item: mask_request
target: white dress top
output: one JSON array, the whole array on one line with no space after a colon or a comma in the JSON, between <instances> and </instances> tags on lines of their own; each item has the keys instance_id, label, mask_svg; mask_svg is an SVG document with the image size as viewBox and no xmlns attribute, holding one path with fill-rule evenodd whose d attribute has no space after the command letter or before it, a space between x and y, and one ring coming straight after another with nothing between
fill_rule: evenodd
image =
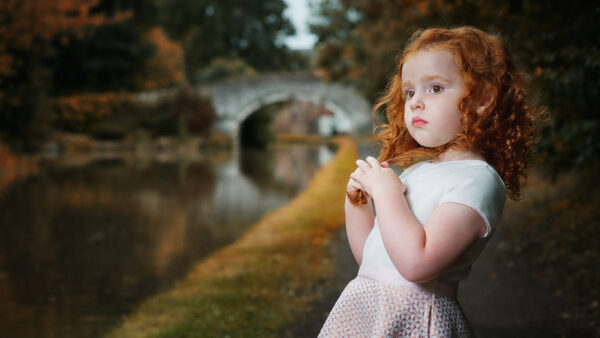
<instances>
[{"instance_id":1,"label":"white dress top","mask_svg":"<svg viewBox=\"0 0 600 338\"><path fill-rule=\"evenodd\" d=\"M506 191L504 183L497 173L487 162L479 160L460 160L435 163L437 162L426 161L415 164L403 171L399 177L407 189L406 196L408 204L414 215L421 225L425 224L436 207L444 203L458 203L470 207L480 215L485 222L487 228L485 233L461 259L448 271L437 279L448 281L459 281L466 278L474 261L477 259L500 219L506 197ZM396 269L385 249L377 220L375 217L374 225L364 245L362 263L370 265Z\"/></svg>"}]
</instances>

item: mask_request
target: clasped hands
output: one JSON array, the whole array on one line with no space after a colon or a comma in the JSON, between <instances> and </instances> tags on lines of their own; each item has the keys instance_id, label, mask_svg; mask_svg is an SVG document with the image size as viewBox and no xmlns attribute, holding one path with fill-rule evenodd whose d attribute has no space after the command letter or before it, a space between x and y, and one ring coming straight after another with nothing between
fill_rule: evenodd
<instances>
[{"instance_id":1,"label":"clasped hands","mask_svg":"<svg viewBox=\"0 0 600 338\"><path fill-rule=\"evenodd\" d=\"M396 189L401 190L404 195L406 188L393 170L389 167L389 163L385 161L381 162L370 156L364 160L360 159L356 161L358 167L350 176L346 190L349 201L354 205L361 205L366 204L369 197L373 195L373 190L384 187L388 189Z\"/></svg>"}]
</instances>

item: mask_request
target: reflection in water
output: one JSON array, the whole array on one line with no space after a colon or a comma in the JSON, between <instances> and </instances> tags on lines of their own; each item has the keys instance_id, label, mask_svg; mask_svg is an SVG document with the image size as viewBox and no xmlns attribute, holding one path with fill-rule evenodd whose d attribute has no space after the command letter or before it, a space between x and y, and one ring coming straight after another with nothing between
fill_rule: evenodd
<instances>
[{"instance_id":1,"label":"reflection in water","mask_svg":"<svg viewBox=\"0 0 600 338\"><path fill-rule=\"evenodd\" d=\"M50 162L37 175L11 185L0 193L0 312L0 331L4 337L99 337L141 301L151 295L169 288L188 271L193 264L218 248L233 241L268 210L285 204L303 188L318 168L334 152L324 146L275 146L267 152L250 151L242 153L239 164L231 158L223 162L200 159L185 161L139 163L125 160L97 161L85 166L66 168Z\"/></svg>"}]
</instances>

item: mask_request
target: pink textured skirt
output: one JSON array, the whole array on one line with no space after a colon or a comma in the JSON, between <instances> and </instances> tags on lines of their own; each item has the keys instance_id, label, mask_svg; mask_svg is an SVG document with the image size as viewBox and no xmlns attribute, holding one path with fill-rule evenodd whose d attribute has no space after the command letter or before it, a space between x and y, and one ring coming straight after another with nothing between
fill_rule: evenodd
<instances>
[{"instance_id":1,"label":"pink textured skirt","mask_svg":"<svg viewBox=\"0 0 600 338\"><path fill-rule=\"evenodd\" d=\"M394 269L362 265L356 278L347 285L331 311L318 337L473 337L472 332L460 306L456 300L456 285L436 281L423 284L412 283L406 280Z\"/></svg>"}]
</instances>

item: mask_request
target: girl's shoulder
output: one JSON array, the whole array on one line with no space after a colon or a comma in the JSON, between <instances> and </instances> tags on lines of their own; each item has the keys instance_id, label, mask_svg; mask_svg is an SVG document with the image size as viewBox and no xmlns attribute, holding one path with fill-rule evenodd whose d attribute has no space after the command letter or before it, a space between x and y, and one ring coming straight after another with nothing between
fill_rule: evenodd
<instances>
[{"instance_id":1,"label":"girl's shoulder","mask_svg":"<svg viewBox=\"0 0 600 338\"><path fill-rule=\"evenodd\" d=\"M423 161L412 164L401 172L400 177L401 178L409 176L409 175L425 165L426 166L431 161Z\"/></svg>"},{"instance_id":2,"label":"girl's shoulder","mask_svg":"<svg viewBox=\"0 0 600 338\"><path fill-rule=\"evenodd\" d=\"M491 165L484 161L478 160L464 160L453 163L449 162L442 167L443 172L436 173L439 178L438 183L442 190L441 197L438 203L443 203L452 202L462 204L470 207L480 214L486 224L486 231L483 237L490 235L499 221L506 199L506 188L504 182L496 171Z\"/></svg>"},{"instance_id":3,"label":"girl's shoulder","mask_svg":"<svg viewBox=\"0 0 600 338\"><path fill-rule=\"evenodd\" d=\"M431 184L442 184L446 186L466 181L475 182L493 187L496 189L505 190L505 186L503 180L494 168L488 162L481 160L459 160L455 161L438 162L430 161L423 161L414 164L401 173L400 179L415 179L422 182L425 181Z\"/></svg>"},{"instance_id":4,"label":"girl's shoulder","mask_svg":"<svg viewBox=\"0 0 600 338\"><path fill-rule=\"evenodd\" d=\"M483 160L478 160L460 160L443 162L435 163L440 170L451 172L458 172L462 173L467 172L486 172L494 176L500 177L494 167L487 162Z\"/></svg>"},{"instance_id":5,"label":"girl's shoulder","mask_svg":"<svg viewBox=\"0 0 600 338\"><path fill-rule=\"evenodd\" d=\"M462 160L460 161L449 161L447 166L441 168L448 177L448 179L465 180L463 179L475 180L482 183L487 182L488 184L500 189L505 190L506 188L503 180L494 167L487 162L482 160Z\"/></svg>"},{"instance_id":6,"label":"girl's shoulder","mask_svg":"<svg viewBox=\"0 0 600 338\"><path fill-rule=\"evenodd\" d=\"M500 177L496 170L487 162L483 160L460 160L437 162L430 160L418 162L408 167L404 172L409 173L415 171L431 170L434 171L452 173L456 173L468 171L483 171Z\"/></svg>"}]
</instances>

